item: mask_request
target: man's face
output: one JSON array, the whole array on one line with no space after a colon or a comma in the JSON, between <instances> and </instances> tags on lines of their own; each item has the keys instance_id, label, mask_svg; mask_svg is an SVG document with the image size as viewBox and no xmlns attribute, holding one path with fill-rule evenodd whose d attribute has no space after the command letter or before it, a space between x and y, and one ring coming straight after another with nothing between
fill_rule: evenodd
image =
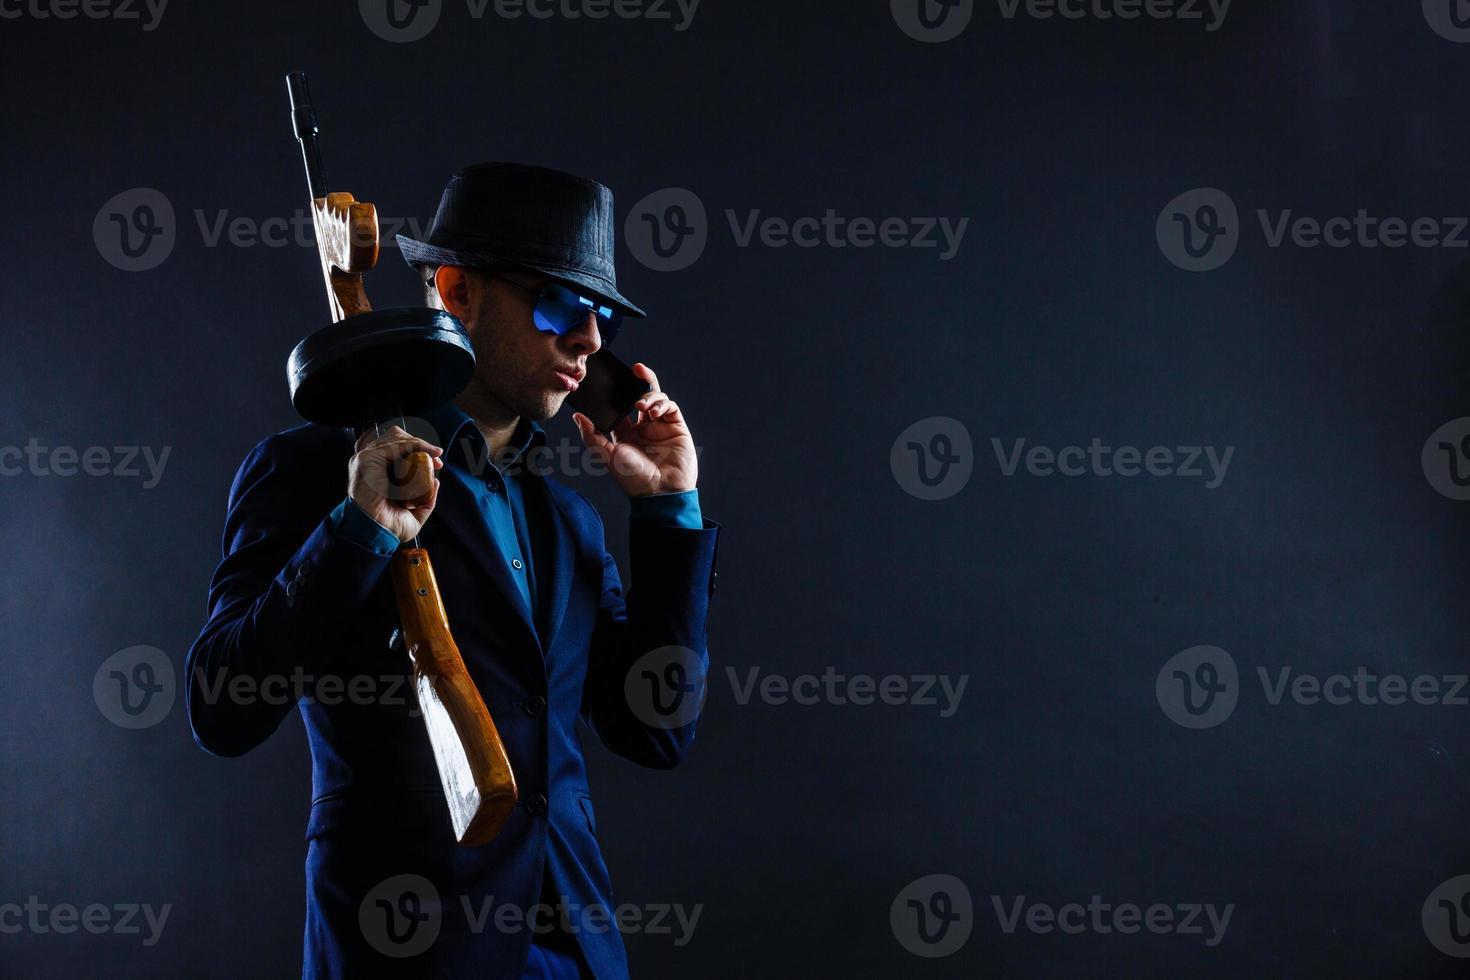
<instances>
[{"instance_id":1,"label":"man's face","mask_svg":"<svg viewBox=\"0 0 1470 980\"><path fill-rule=\"evenodd\" d=\"M475 403L498 403L514 415L540 422L556 414L566 397L585 376L587 358L600 348L602 340L592 310L577 328L560 336L538 330L532 318L538 291L548 280L533 273L516 271L490 273L446 267L439 271L437 283L447 310L463 320L475 353L478 368L466 392Z\"/></svg>"}]
</instances>

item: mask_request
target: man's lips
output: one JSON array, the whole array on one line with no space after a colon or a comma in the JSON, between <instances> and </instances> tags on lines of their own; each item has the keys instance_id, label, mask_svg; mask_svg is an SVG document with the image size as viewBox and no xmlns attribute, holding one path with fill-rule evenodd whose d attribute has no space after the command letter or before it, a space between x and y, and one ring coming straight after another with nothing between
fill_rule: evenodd
<instances>
[{"instance_id":1,"label":"man's lips","mask_svg":"<svg viewBox=\"0 0 1470 980\"><path fill-rule=\"evenodd\" d=\"M555 372L559 380L568 392L576 391L585 375L584 371L563 371L559 370Z\"/></svg>"}]
</instances>

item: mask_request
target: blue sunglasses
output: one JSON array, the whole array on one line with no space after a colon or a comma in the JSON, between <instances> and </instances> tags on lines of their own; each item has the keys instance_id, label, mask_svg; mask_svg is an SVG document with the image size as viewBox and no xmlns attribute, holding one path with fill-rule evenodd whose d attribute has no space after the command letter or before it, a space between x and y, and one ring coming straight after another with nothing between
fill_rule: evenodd
<instances>
[{"instance_id":1,"label":"blue sunglasses","mask_svg":"<svg viewBox=\"0 0 1470 980\"><path fill-rule=\"evenodd\" d=\"M611 307L597 304L594 300L587 298L556 282L549 282L537 291L498 274L496 277L536 296L533 318L537 330L560 336L575 330L584 323L589 312L596 316L599 333L604 344L609 344L614 340L621 325L622 315Z\"/></svg>"}]
</instances>

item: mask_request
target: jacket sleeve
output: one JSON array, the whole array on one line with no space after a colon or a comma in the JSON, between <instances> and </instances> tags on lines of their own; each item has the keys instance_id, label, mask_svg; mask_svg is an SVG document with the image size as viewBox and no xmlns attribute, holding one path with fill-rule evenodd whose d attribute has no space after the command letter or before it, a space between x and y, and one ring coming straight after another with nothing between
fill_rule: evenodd
<instances>
[{"instance_id":1,"label":"jacket sleeve","mask_svg":"<svg viewBox=\"0 0 1470 980\"><path fill-rule=\"evenodd\" d=\"M582 717L611 751L639 764L655 768L672 768L680 762L692 743L706 688L709 665L706 637L706 617L714 585L719 526L704 519L700 528L686 528L635 518L630 522L629 557L633 586L625 596L615 559L604 551L602 593L583 696Z\"/></svg>"},{"instance_id":2,"label":"jacket sleeve","mask_svg":"<svg viewBox=\"0 0 1470 980\"><path fill-rule=\"evenodd\" d=\"M347 470L343 461L338 485L334 486L323 458L292 458L279 436L262 441L243 462L232 485L222 540L222 558L211 580L207 621L186 656L186 701L191 728L198 744L213 755L238 756L264 741L322 672L344 626L355 619L392 559L341 534L330 514L332 497L340 497ZM317 507L323 486L332 492L323 506Z\"/></svg>"}]
</instances>

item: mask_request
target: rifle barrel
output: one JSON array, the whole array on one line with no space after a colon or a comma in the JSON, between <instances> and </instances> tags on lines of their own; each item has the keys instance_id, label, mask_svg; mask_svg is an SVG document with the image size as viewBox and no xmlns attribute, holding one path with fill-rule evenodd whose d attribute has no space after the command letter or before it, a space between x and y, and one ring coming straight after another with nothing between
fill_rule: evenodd
<instances>
[{"instance_id":1,"label":"rifle barrel","mask_svg":"<svg viewBox=\"0 0 1470 980\"><path fill-rule=\"evenodd\" d=\"M313 199L322 198L327 195L325 174L318 139L319 128L311 98L306 74L302 72L293 72L287 75L287 85L291 103L293 129L296 139L300 142L308 181L309 191Z\"/></svg>"}]
</instances>

